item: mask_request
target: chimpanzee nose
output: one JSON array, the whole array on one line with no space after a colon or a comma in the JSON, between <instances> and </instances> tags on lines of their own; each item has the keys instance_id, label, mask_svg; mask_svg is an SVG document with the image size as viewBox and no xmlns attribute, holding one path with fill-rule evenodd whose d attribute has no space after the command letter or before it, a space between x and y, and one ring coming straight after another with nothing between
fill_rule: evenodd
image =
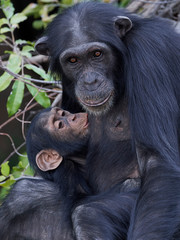
<instances>
[{"instance_id":1,"label":"chimpanzee nose","mask_svg":"<svg viewBox=\"0 0 180 240\"><path fill-rule=\"evenodd\" d=\"M76 117L76 114L71 114L68 116L68 120L73 121L75 121Z\"/></svg>"},{"instance_id":2,"label":"chimpanzee nose","mask_svg":"<svg viewBox=\"0 0 180 240\"><path fill-rule=\"evenodd\" d=\"M93 91L97 89L99 85L98 83L98 79L89 79L84 81L85 87L88 91Z\"/></svg>"},{"instance_id":3,"label":"chimpanzee nose","mask_svg":"<svg viewBox=\"0 0 180 240\"><path fill-rule=\"evenodd\" d=\"M86 78L84 81L85 84L88 85L92 85L97 83L99 81L95 78L96 79L90 78Z\"/></svg>"},{"instance_id":4,"label":"chimpanzee nose","mask_svg":"<svg viewBox=\"0 0 180 240\"><path fill-rule=\"evenodd\" d=\"M93 72L89 72L85 74L84 73L83 79L84 85L87 90L92 91L93 91L97 89L101 82L101 80L100 76L97 76L97 74Z\"/></svg>"}]
</instances>

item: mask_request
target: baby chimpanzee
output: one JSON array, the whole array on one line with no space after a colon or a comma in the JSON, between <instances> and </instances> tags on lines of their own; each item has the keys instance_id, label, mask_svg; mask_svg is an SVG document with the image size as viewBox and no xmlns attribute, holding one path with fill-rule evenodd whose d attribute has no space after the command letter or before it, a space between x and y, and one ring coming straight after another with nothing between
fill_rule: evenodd
<instances>
[{"instance_id":1,"label":"baby chimpanzee","mask_svg":"<svg viewBox=\"0 0 180 240\"><path fill-rule=\"evenodd\" d=\"M44 179L50 180L59 184L59 188L63 190L63 194L68 195L72 195L74 190L75 191L81 186L86 193L87 189L84 173L85 158L87 153L87 149L89 136L88 125L88 117L87 113L80 113L72 114L68 112L58 108L54 108L50 109L47 109L43 111L34 118L30 126L27 137L27 152L30 164L33 166Z\"/></svg>"},{"instance_id":2,"label":"baby chimpanzee","mask_svg":"<svg viewBox=\"0 0 180 240\"><path fill-rule=\"evenodd\" d=\"M73 229L71 221L71 210L74 204L78 202L84 195L90 195L90 191L86 179L84 168L88 142L88 118L86 113L82 113L72 114L58 108L42 110L33 120L30 126L27 136L27 151L30 163L44 179L23 179L17 182L5 200L0 209L0 240L39 240L60 239L69 240L74 239L73 234Z\"/></svg>"},{"instance_id":3,"label":"baby chimpanzee","mask_svg":"<svg viewBox=\"0 0 180 240\"><path fill-rule=\"evenodd\" d=\"M89 227L89 232L94 223L94 217L97 223L97 230L105 228L115 236L119 236L119 239L125 239L128 226L130 213L136 196L137 189L134 190L133 179L124 181L117 186L111 186L109 190L93 196L88 183L87 175L86 156L88 152L89 139L90 135L88 125L88 117L87 113L80 113L72 114L59 108L45 109L37 115L33 120L30 126L27 137L27 152L30 163L44 179L24 179L16 183L0 209L0 236L2 240L10 240L19 239L26 240L30 239L37 240L60 239L69 240L77 238L78 229L85 224ZM84 216L81 216L81 210L85 205L91 209L92 218L88 215L89 222L83 221ZM116 225L111 219L116 219ZM109 239L109 234L104 233ZM74 229L76 236L74 238ZM77 211L79 217L77 218Z\"/></svg>"}]
</instances>

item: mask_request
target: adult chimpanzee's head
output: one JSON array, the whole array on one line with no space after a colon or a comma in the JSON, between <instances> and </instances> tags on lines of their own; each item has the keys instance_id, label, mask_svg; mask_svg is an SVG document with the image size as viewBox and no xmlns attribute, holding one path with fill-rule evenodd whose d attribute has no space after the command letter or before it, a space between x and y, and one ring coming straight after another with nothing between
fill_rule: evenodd
<instances>
[{"instance_id":1,"label":"adult chimpanzee's head","mask_svg":"<svg viewBox=\"0 0 180 240\"><path fill-rule=\"evenodd\" d=\"M109 110L116 100L124 90L122 64L122 56L125 52L124 44L121 40L132 27L132 23L130 19L122 13L124 15L120 16L121 11L108 4L101 4L89 2L78 4L56 17L54 21L50 25L47 30L46 36L38 40L36 44L36 48L39 53L51 55L51 67L53 72L59 73L62 77L64 92L67 93L70 98L76 98L83 108L95 114L100 114Z\"/></svg>"},{"instance_id":2,"label":"adult chimpanzee's head","mask_svg":"<svg viewBox=\"0 0 180 240\"><path fill-rule=\"evenodd\" d=\"M86 113L82 113L72 114L68 112L58 108L50 108L44 110L37 115L33 120L28 131L27 138L27 152L29 160L32 166L37 169L41 172L40 170L45 171L53 170L57 168L63 159L73 156L79 156L84 154L85 146L87 145L88 137L88 118Z\"/></svg>"}]
</instances>

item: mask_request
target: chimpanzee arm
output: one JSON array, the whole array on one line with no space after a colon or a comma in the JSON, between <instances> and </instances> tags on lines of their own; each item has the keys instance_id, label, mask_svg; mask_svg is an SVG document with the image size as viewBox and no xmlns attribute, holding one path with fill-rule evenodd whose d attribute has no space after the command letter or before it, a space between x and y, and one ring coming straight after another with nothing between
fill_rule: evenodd
<instances>
[{"instance_id":1,"label":"chimpanzee arm","mask_svg":"<svg viewBox=\"0 0 180 240\"><path fill-rule=\"evenodd\" d=\"M54 199L57 194L58 190L56 184L52 183L52 182L41 179L30 179L26 178L28 179L22 179L17 182L13 187L8 196L7 196L0 209L0 211L5 213L7 216L0 215L1 219L3 217L7 219L7 217L11 217L12 218L16 216L17 215L21 214L30 209L36 208L38 206L43 205L51 199L52 200L54 195ZM16 206L15 208L13 207Z\"/></svg>"},{"instance_id":2,"label":"chimpanzee arm","mask_svg":"<svg viewBox=\"0 0 180 240\"><path fill-rule=\"evenodd\" d=\"M179 218L180 214L180 192L179 188L180 180L180 170L177 166L172 164L171 166L167 163L163 162L163 158L156 154L152 155L152 151L148 152L147 150L137 147L138 159L140 166L142 174L142 182L141 189L139 193L135 207L132 213L129 232L128 237L129 240L140 240L149 239L153 240L157 239L172 239L173 234L174 235L174 239L179 239L179 235L174 233L178 231L180 222Z\"/></svg>"},{"instance_id":3,"label":"chimpanzee arm","mask_svg":"<svg viewBox=\"0 0 180 240\"><path fill-rule=\"evenodd\" d=\"M108 191L101 194L96 195L87 197L80 203L75 208L72 215L73 226L76 237L77 240L83 240L81 239L92 240L112 240L117 239L126 240L129 226L131 211L133 209L139 188L139 179L135 179L131 181L128 180L121 184L114 187Z\"/></svg>"},{"instance_id":4,"label":"chimpanzee arm","mask_svg":"<svg viewBox=\"0 0 180 240\"><path fill-rule=\"evenodd\" d=\"M139 33L144 39L144 49L139 43L138 38L134 40L133 45L129 44L128 49L129 54L128 61L131 70L127 74L129 102L129 111L133 140L137 148L138 156L139 166L141 170L142 181L142 185L133 215L128 236L128 240L171 240L180 220L180 193L179 189L180 181L180 172L179 168L180 164L179 145L179 118L180 110L179 105L180 99L179 88L180 90L179 71L179 67L180 38L168 25L168 23L161 20L152 21L148 21L144 29L140 27ZM154 26L156 30L149 29ZM165 23L166 28L162 27Z\"/></svg>"},{"instance_id":5,"label":"chimpanzee arm","mask_svg":"<svg viewBox=\"0 0 180 240\"><path fill-rule=\"evenodd\" d=\"M47 240L52 239L73 239L71 230L72 228L70 220L66 219L64 210L66 206L56 184L45 180L35 179L24 179L17 182L12 189L0 208L0 240L9 240L20 239L25 240L31 239L36 240L43 239Z\"/></svg>"}]
</instances>

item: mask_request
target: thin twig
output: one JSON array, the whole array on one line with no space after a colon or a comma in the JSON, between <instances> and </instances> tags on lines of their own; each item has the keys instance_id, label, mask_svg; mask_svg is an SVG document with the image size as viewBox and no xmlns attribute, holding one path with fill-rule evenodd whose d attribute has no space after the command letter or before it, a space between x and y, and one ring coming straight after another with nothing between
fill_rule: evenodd
<instances>
[{"instance_id":1,"label":"thin twig","mask_svg":"<svg viewBox=\"0 0 180 240\"><path fill-rule=\"evenodd\" d=\"M18 178L15 178L16 181L24 179L32 179L35 180L33 179L37 180L35 179L39 180L43 178L41 177L35 177L31 176L33 177L29 176L22 176Z\"/></svg>"},{"instance_id":2,"label":"thin twig","mask_svg":"<svg viewBox=\"0 0 180 240\"><path fill-rule=\"evenodd\" d=\"M24 118L25 120L25 114L28 108L28 107L33 101L39 92L39 90L34 97L33 95L33 97L27 104L24 109L22 116L22 121L23 119L22 124L22 134L25 141L26 141L25 133L24 132L24 122L25 124Z\"/></svg>"},{"instance_id":3,"label":"thin twig","mask_svg":"<svg viewBox=\"0 0 180 240\"><path fill-rule=\"evenodd\" d=\"M59 90L50 89L39 86L36 85L30 82L28 82L25 80L22 79L24 78L14 78L13 81L17 81L16 80L26 83L24 84L27 84L35 88L38 88L36 89L40 92L44 91L47 92L54 92L59 93Z\"/></svg>"},{"instance_id":4,"label":"thin twig","mask_svg":"<svg viewBox=\"0 0 180 240\"><path fill-rule=\"evenodd\" d=\"M2 41L11 48L13 49L15 47L5 39ZM1 36L0 38L2 39Z\"/></svg>"},{"instance_id":5,"label":"thin twig","mask_svg":"<svg viewBox=\"0 0 180 240\"><path fill-rule=\"evenodd\" d=\"M0 130L12 121L24 113L25 110L26 112L30 110L39 104L39 103L36 102L27 108L25 108L25 109L14 116L13 116L5 122L4 123L0 125ZM48 96L50 97L54 97L52 96L56 95L56 93L52 93Z\"/></svg>"},{"instance_id":6,"label":"thin twig","mask_svg":"<svg viewBox=\"0 0 180 240\"><path fill-rule=\"evenodd\" d=\"M6 133L0 133L0 135L5 136L6 136L10 139L12 146L14 150L17 155L22 156L24 157L25 155L20 154L17 150L15 146L14 142L10 135Z\"/></svg>"},{"instance_id":7,"label":"thin twig","mask_svg":"<svg viewBox=\"0 0 180 240\"><path fill-rule=\"evenodd\" d=\"M24 124L27 123L25 124L29 124L32 122L30 121L25 121L24 118L25 112L23 115L22 119L18 118L16 115L17 114L22 111L20 110L21 111L17 111L19 112L15 114L15 119L19 122L23 123L22 124L22 135L24 139L25 140L26 140L24 132L25 132L24 129Z\"/></svg>"},{"instance_id":8,"label":"thin twig","mask_svg":"<svg viewBox=\"0 0 180 240\"><path fill-rule=\"evenodd\" d=\"M44 63L48 61L49 57L47 56L42 55L39 55L35 56L28 58L28 62L35 64Z\"/></svg>"},{"instance_id":9,"label":"thin twig","mask_svg":"<svg viewBox=\"0 0 180 240\"><path fill-rule=\"evenodd\" d=\"M19 118L15 115L17 117L15 118L18 122L22 123L26 123L27 124L32 123L29 121L25 121ZM19 110L18 114L20 112Z\"/></svg>"},{"instance_id":10,"label":"thin twig","mask_svg":"<svg viewBox=\"0 0 180 240\"><path fill-rule=\"evenodd\" d=\"M25 77L15 73L10 70L4 66L3 67L2 62L0 62L0 68L14 77L18 79L30 80L32 82L47 84L59 84L59 82L57 81L47 81L41 80L30 78Z\"/></svg>"},{"instance_id":11,"label":"thin twig","mask_svg":"<svg viewBox=\"0 0 180 240\"><path fill-rule=\"evenodd\" d=\"M3 163L9 160L16 152L14 151L12 152L11 152L7 158L3 161ZM16 150L20 151L19 150L24 146L25 146L26 142L23 142L21 145L16 148Z\"/></svg>"},{"instance_id":12,"label":"thin twig","mask_svg":"<svg viewBox=\"0 0 180 240\"><path fill-rule=\"evenodd\" d=\"M18 116L19 117L22 113L23 115L23 111L21 111L21 112L17 114L17 115L12 117L2 124L0 125L0 129L1 129L5 126L12 121ZM28 111L38 105L37 101L36 103L35 103L28 108L27 111Z\"/></svg>"}]
</instances>

